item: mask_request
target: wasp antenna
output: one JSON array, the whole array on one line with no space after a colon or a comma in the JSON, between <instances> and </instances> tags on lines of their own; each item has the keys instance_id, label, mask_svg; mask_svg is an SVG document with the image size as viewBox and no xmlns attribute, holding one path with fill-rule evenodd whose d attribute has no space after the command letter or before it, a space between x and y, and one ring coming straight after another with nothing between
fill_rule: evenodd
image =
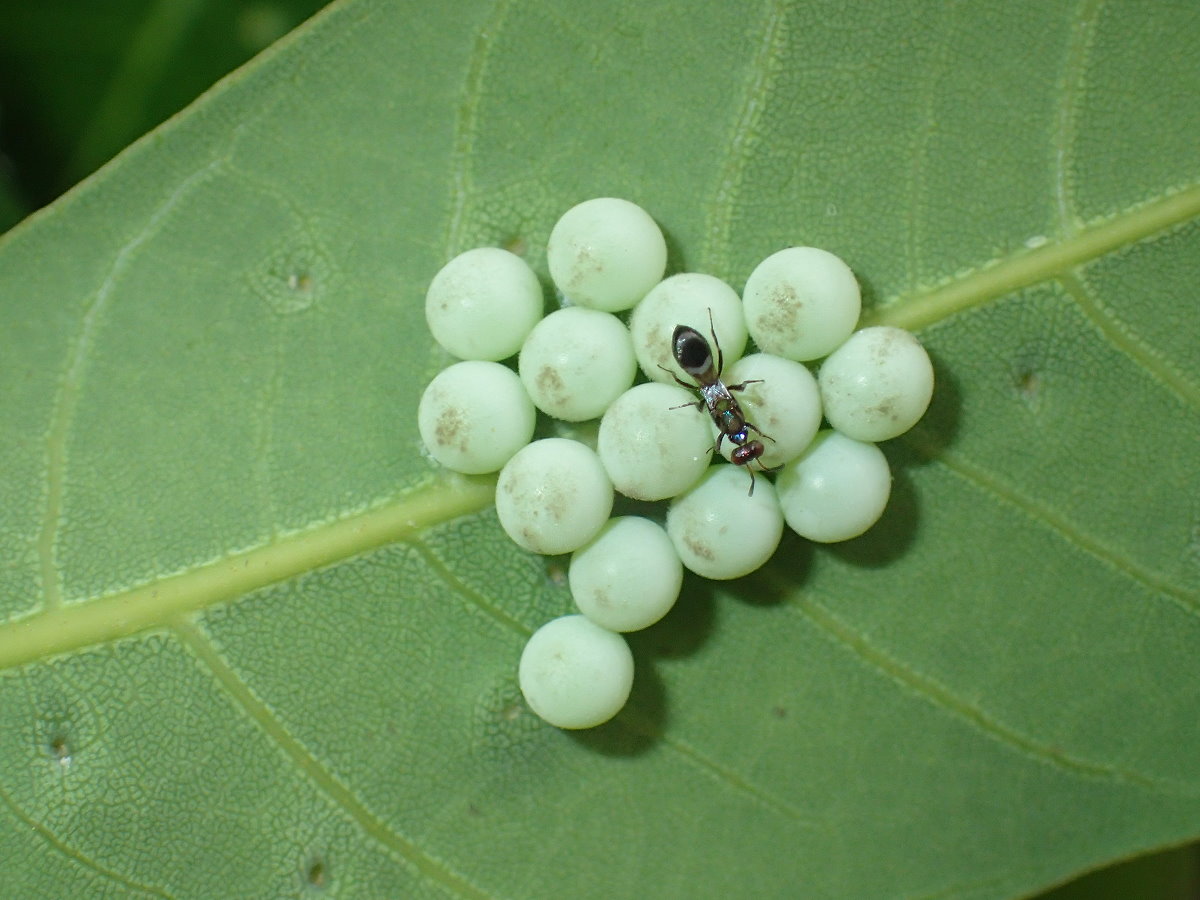
<instances>
[{"instance_id":1,"label":"wasp antenna","mask_svg":"<svg viewBox=\"0 0 1200 900\"><path fill-rule=\"evenodd\" d=\"M708 307L708 313L710 321L710 333L713 339L713 342L717 350L717 365L716 370L718 377L723 370L723 352L721 348L715 332L715 326L711 307Z\"/></svg>"},{"instance_id":2,"label":"wasp antenna","mask_svg":"<svg viewBox=\"0 0 1200 900\"><path fill-rule=\"evenodd\" d=\"M687 383L682 380L672 371L660 363L658 367L668 374L680 385L693 391L696 387ZM683 408L680 406L678 407L672 407L672 409L677 408ZM684 404L689 406L694 404Z\"/></svg>"}]
</instances>

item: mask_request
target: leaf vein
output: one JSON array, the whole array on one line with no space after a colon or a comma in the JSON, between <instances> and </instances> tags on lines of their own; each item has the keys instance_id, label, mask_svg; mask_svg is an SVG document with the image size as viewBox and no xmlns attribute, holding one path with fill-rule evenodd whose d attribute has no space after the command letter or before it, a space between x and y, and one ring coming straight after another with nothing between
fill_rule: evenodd
<instances>
[{"instance_id":1,"label":"leaf vein","mask_svg":"<svg viewBox=\"0 0 1200 900\"><path fill-rule=\"evenodd\" d=\"M1030 519L1056 533L1067 543L1131 580L1154 595L1165 598L1188 615L1200 617L1200 599L1185 589L1172 584L1165 576L1141 567L1134 560L1088 534L1066 518L1056 513L1047 506L1025 495L1008 483L992 475L963 457L944 448L934 449L922 439L918 427L903 439L919 453L944 465L948 470L1001 501L1015 508Z\"/></svg>"},{"instance_id":2,"label":"leaf vein","mask_svg":"<svg viewBox=\"0 0 1200 900\"><path fill-rule=\"evenodd\" d=\"M1103 335L1108 342L1155 378L1194 410L1200 410L1200 386L1194 384L1144 341L1124 322L1119 319L1089 291L1084 274L1063 273L1058 280L1079 308Z\"/></svg>"},{"instance_id":3,"label":"leaf vein","mask_svg":"<svg viewBox=\"0 0 1200 900\"><path fill-rule=\"evenodd\" d=\"M513 0L497 0L488 16L478 30L467 65L461 94L462 98L456 114L449 163L452 201L445 240L445 254L448 259L461 252L470 195L474 189L470 162L478 127L478 118L488 62L497 36L501 31L513 6Z\"/></svg>"},{"instance_id":4,"label":"leaf vein","mask_svg":"<svg viewBox=\"0 0 1200 900\"><path fill-rule=\"evenodd\" d=\"M142 883L99 864L62 840L53 831L24 811L1 786L0 799L22 823L41 838L53 849L69 860L97 873L104 878L144 895L172 900L172 895L159 888Z\"/></svg>"},{"instance_id":5,"label":"leaf vein","mask_svg":"<svg viewBox=\"0 0 1200 900\"><path fill-rule=\"evenodd\" d=\"M639 715L631 702L614 724L636 735L663 741L665 745L697 767L740 793L747 795L762 806L803 825L812 825L796 808L773 797L733 770L706 757L686 742L665 734L645 717ZM532 629L509 615L476 590L459 579L440 557L420 540L415 539L408 541L442 581L464 595L479 608L502 625L526 638L532 634Z\"/></svg>"},{"instance_id":6,"label":"leaf vein","mask_svg":"<svg viewBox=\"0 0 1200 900\"><path fill-rule=\"evenodd\" d=\"M1068 41L1066 57L1058 91L1059 101L1053 138L1054 164L1053 180L1060 235L1065 237L1077 231L1081 223L1076 219L1070 155L1075 135L1075 119L1080 92L1083 87L1084 78L1102 0L1082 0L1076 10Z\"/></svg>"},{"instance_id":7,"label":"leaf vein","mask_svg":"<svg viewBox=\"0 0 1200 900\"><path fill-rule=\"evenodd\" d=\"M935 707L969 724L988 736L1030 758L1053 766L1077 777L1096 778L1130 784L1143 789L1181 791L1184 786L1148 777L1142 774L1096 763L1073 756L1055 745L1040 742L990 716L985 710L962 699L935 679L916 670L870 643L863 634L842 621L827 608L813 599L811 589L806 597L792 601L792 605L822 630L856 657L897 684L925 699Z\"/></svg>"},{"instance_id":8,"label":"leaf vein","mask_svg":"<svg viewBox=\"0 0 1200 900\"><path fill-rule=\"evenodd\" d=\"M677 737L662 736L665 744L696 766L730 787L735 791L751 798L761 806L804 827L815 828L815 822L810 818L802 814L798 808L766 792L736 771L702 754L689 744Z\"/></svg>"},{"instance_id":9,"label":"leaf vein","mask_svg":"<svg viewBox=\"0 0 1200 900\"><path fill-rule=\"evenodd\" d=\"M937 120L934 114L934 106L937 95L936 88L945 80L951 48L956 45L948 38L951 9L935 17L939 31L939 39L934 42L936 54L929 64L922 66L919 75L922 83L919 95L919 117L913 129L906 192L908 209L915 210L922 208L920 200L927 188L925 183L930 155L930 143L937 130ZM923 216L911 215L904 231L904 253L908 284L918 284Z\"/></svg>"},{"instance_id":10,"label":"leaf vein","mask_svg":"<svg viewBox=\"0 0 1200 900\"><path fill-rule=\"evenodd\" d=\"M362 829L363 833L407 863L422 876L449 889L459 896L488 900L487 894L447 867L445 863L426 854L377 816L294 736L222 657L209 638L193 623L179 619L171 624L171 630L180 641L209 672L231 700L299 769L310 782Z\"/></svg>"},{"instance_id":11,"label":"leaf vein","mask_svg":"<svg viewBox=\"0 0 1200 900\"><path fill-rule=\"evenodd\" d=\"M422 558L435 575L456 592L462 595L478 608L503 626L526 637L532 635L532 630L516 619L509 615L505 611L458 577L442 559L423 541L414 537L407 542Z\"/></svg>"},{"instance_id":12,"label":"leaf vein","mask_svg":"<svg viewBox=\"0 0 1200 900\"><path fill-rule=\"evenodd\" d=\"M713 195L713 201L708 207L709 213L701 255L707 270L724 273L729 266L728 255L733 213L743 178L757 142L756 131L780 66L779 62L787 39L786 23L788 4L782 0L772 0L767 5L761 30L762 34L749 65L749 74L733 125L732 133Z\"/></svg>"},{"instance_id":13,"label":"leaf vein","mask_svg":"<svg viewBox=\"0 0 1200 900\"><path fill-rule=\"evenodd\" d=\"M225 162L226 156L221 156L211 161L187 177L159 204L138 233L118 250L103 280L85 307L79 329L68 348L66 367L51 407L45 450L46 466L45 506L38 541L44 609L52 610L61 606L62 598L57 566L57 543L64 499L67 452L66 447L83 382L86 365L94 343L100 320L109 303L116 285L138 250L158 232L168 215L180 205L197 185Z\"/></svg>"}]
</instances>

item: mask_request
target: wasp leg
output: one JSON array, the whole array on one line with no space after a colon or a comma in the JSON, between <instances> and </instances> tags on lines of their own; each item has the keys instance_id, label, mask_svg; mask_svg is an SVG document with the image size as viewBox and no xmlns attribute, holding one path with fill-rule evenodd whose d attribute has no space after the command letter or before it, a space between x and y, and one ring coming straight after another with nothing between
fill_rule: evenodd
<instances>
[{"instance_id":1,"label":"wasp leg","mask_svg":"<svg viewBox=\"0 0 1200 900\"><path fill-rule=\"evenodd\" d=\"M759 428L749 421L744 422L745 427L752 429L764 438L775 442L774 438L762 432Z\"/></svg>"},{"instance_id":2,"label":"wasp leg","mask_svg":"<svg viewBox=\"0 0 1200 900\"><path fill-rule=\"evenodd\" d=\"M746 387L748 385L756 383L763 383L764 379L752 379L736 384L728 385L726 386L729 391L743 391Z\"/></svg>"}]
</instances>

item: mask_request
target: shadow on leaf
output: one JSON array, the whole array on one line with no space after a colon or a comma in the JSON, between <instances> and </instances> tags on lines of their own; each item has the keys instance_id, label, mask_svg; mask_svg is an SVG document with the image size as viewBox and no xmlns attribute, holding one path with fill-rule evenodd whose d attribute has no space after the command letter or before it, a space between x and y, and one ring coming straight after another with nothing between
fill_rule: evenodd
<instances>
[{"instance_id":1,"label":"shadow on leaf","mask_svg":"<svg viewBox=\"0 0 1200 900\"><path fill-rule=\"evenodd\" d=\"M941 450L953 444L960 425L962 397L959 381L949 368L943 364L935 353L929 352L934 371L934 389L929 408L922 418L910 432L887 444L889 459L899 466L923 466L936 459ZM891 452L896 448L903 452Z\"/></svg>"},{"instance_id":2,"label":"shadow on leaf","mask_svg":"<svg viewBox=\"0 0 1200 900\"><path fill-rule=\"evenodd\" d=\"M868 568L878 568L883 567L903 556L914 541L919 525L919 499L904 466L893 463L893 478L891 494L883 514L877 523L861 536L847 541L829 544L829 550L849 563Z\"/></svg>"},{"instance_id":3,"label":"shadow on leaf","mask_svg":"<svg viewBox=\"0 0 1200 900\"><path fill-rule=\"evenodd\" d=\"M814 544L785 527L782 539L775 553L764 567L751 574L727 583L726 591L748 605L766 607L786 603L789 595L806 579L814 556Z\"/></svg>"},{"instance_id":4,"label":"shadow on leaf","mask_svg":"<svg viewBox=\"0 0 1200 900\"><path fill-rule=\"evenodd\" d=\"M605 756L618 757L635 757L649 751L660 739L668 724L668 711L665 687L651 660L635 646L631 646L634 652L635 676L629 700L619 714L607 722L593 728L569 731L570 737L582 745Z\"/></svg>"},{"instance_id":5,"label":"shadow on leaf","mask_svg":"<svg viewBox=\"0 0 1200 900\"><path fill-rule=\"evenodd\" d=\"M659 225L667 248L667 260L664 278L674 274L689 271L681 244L676 239L672 231L663 226L660 221Z\"/></svg>"},{"instance_id":6,"label":"shadow on leaf","mask_svg":"<svg viewBox=\"0 0 1200 900\"><path fill-rule=\"evenodd\" d=\"M571 733L572 737L585 746L609 756L636 756L649 750L663 734L668 724L669 712L665 687L657 671L656 662L659 658L676 659L693 655L706 641L714 628L715 606L713 583L686 572L679 600L664 618L650 628L625 634L635 660L635 678L630 698L623 710L611 721L595 728Z\"/></svg>"}]
</instances>

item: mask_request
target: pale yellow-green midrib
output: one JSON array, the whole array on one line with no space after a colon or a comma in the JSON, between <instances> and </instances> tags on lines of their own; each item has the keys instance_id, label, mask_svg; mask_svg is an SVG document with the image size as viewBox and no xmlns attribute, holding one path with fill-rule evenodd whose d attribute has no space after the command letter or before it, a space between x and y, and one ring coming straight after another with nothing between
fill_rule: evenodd
<instances>
[{"instance_id":1,"label":"pale yellow-green midrib","mask_svg":"<svg viewBox=\"0 0 1200 900\"><path fill-rule=\"evenodd\" d=\"M402 500L280 539L275 543L214 561L127 591L49 609L0 627L0 670L161 626L176 616L223 602L254 590L404 538L427 527L483 509L494 501L494 478L455 478L439 481Z\"/></svg>"},{"instance_id":2,"label":"pale yellow-green midrib","mask_svg":"<svg viewBox=\"0 0 1200 900\"><path fill-rule=\"evenodd\" d=\"M1010 256L939 286L930 288L910 297L903 297L864 317L865 325L890 325L917 330L995 298L1055 277L1117 249L1200 216L1200 185L1195 185L1082 229L1070 237Z\"/></svg>"}]
</instances>

